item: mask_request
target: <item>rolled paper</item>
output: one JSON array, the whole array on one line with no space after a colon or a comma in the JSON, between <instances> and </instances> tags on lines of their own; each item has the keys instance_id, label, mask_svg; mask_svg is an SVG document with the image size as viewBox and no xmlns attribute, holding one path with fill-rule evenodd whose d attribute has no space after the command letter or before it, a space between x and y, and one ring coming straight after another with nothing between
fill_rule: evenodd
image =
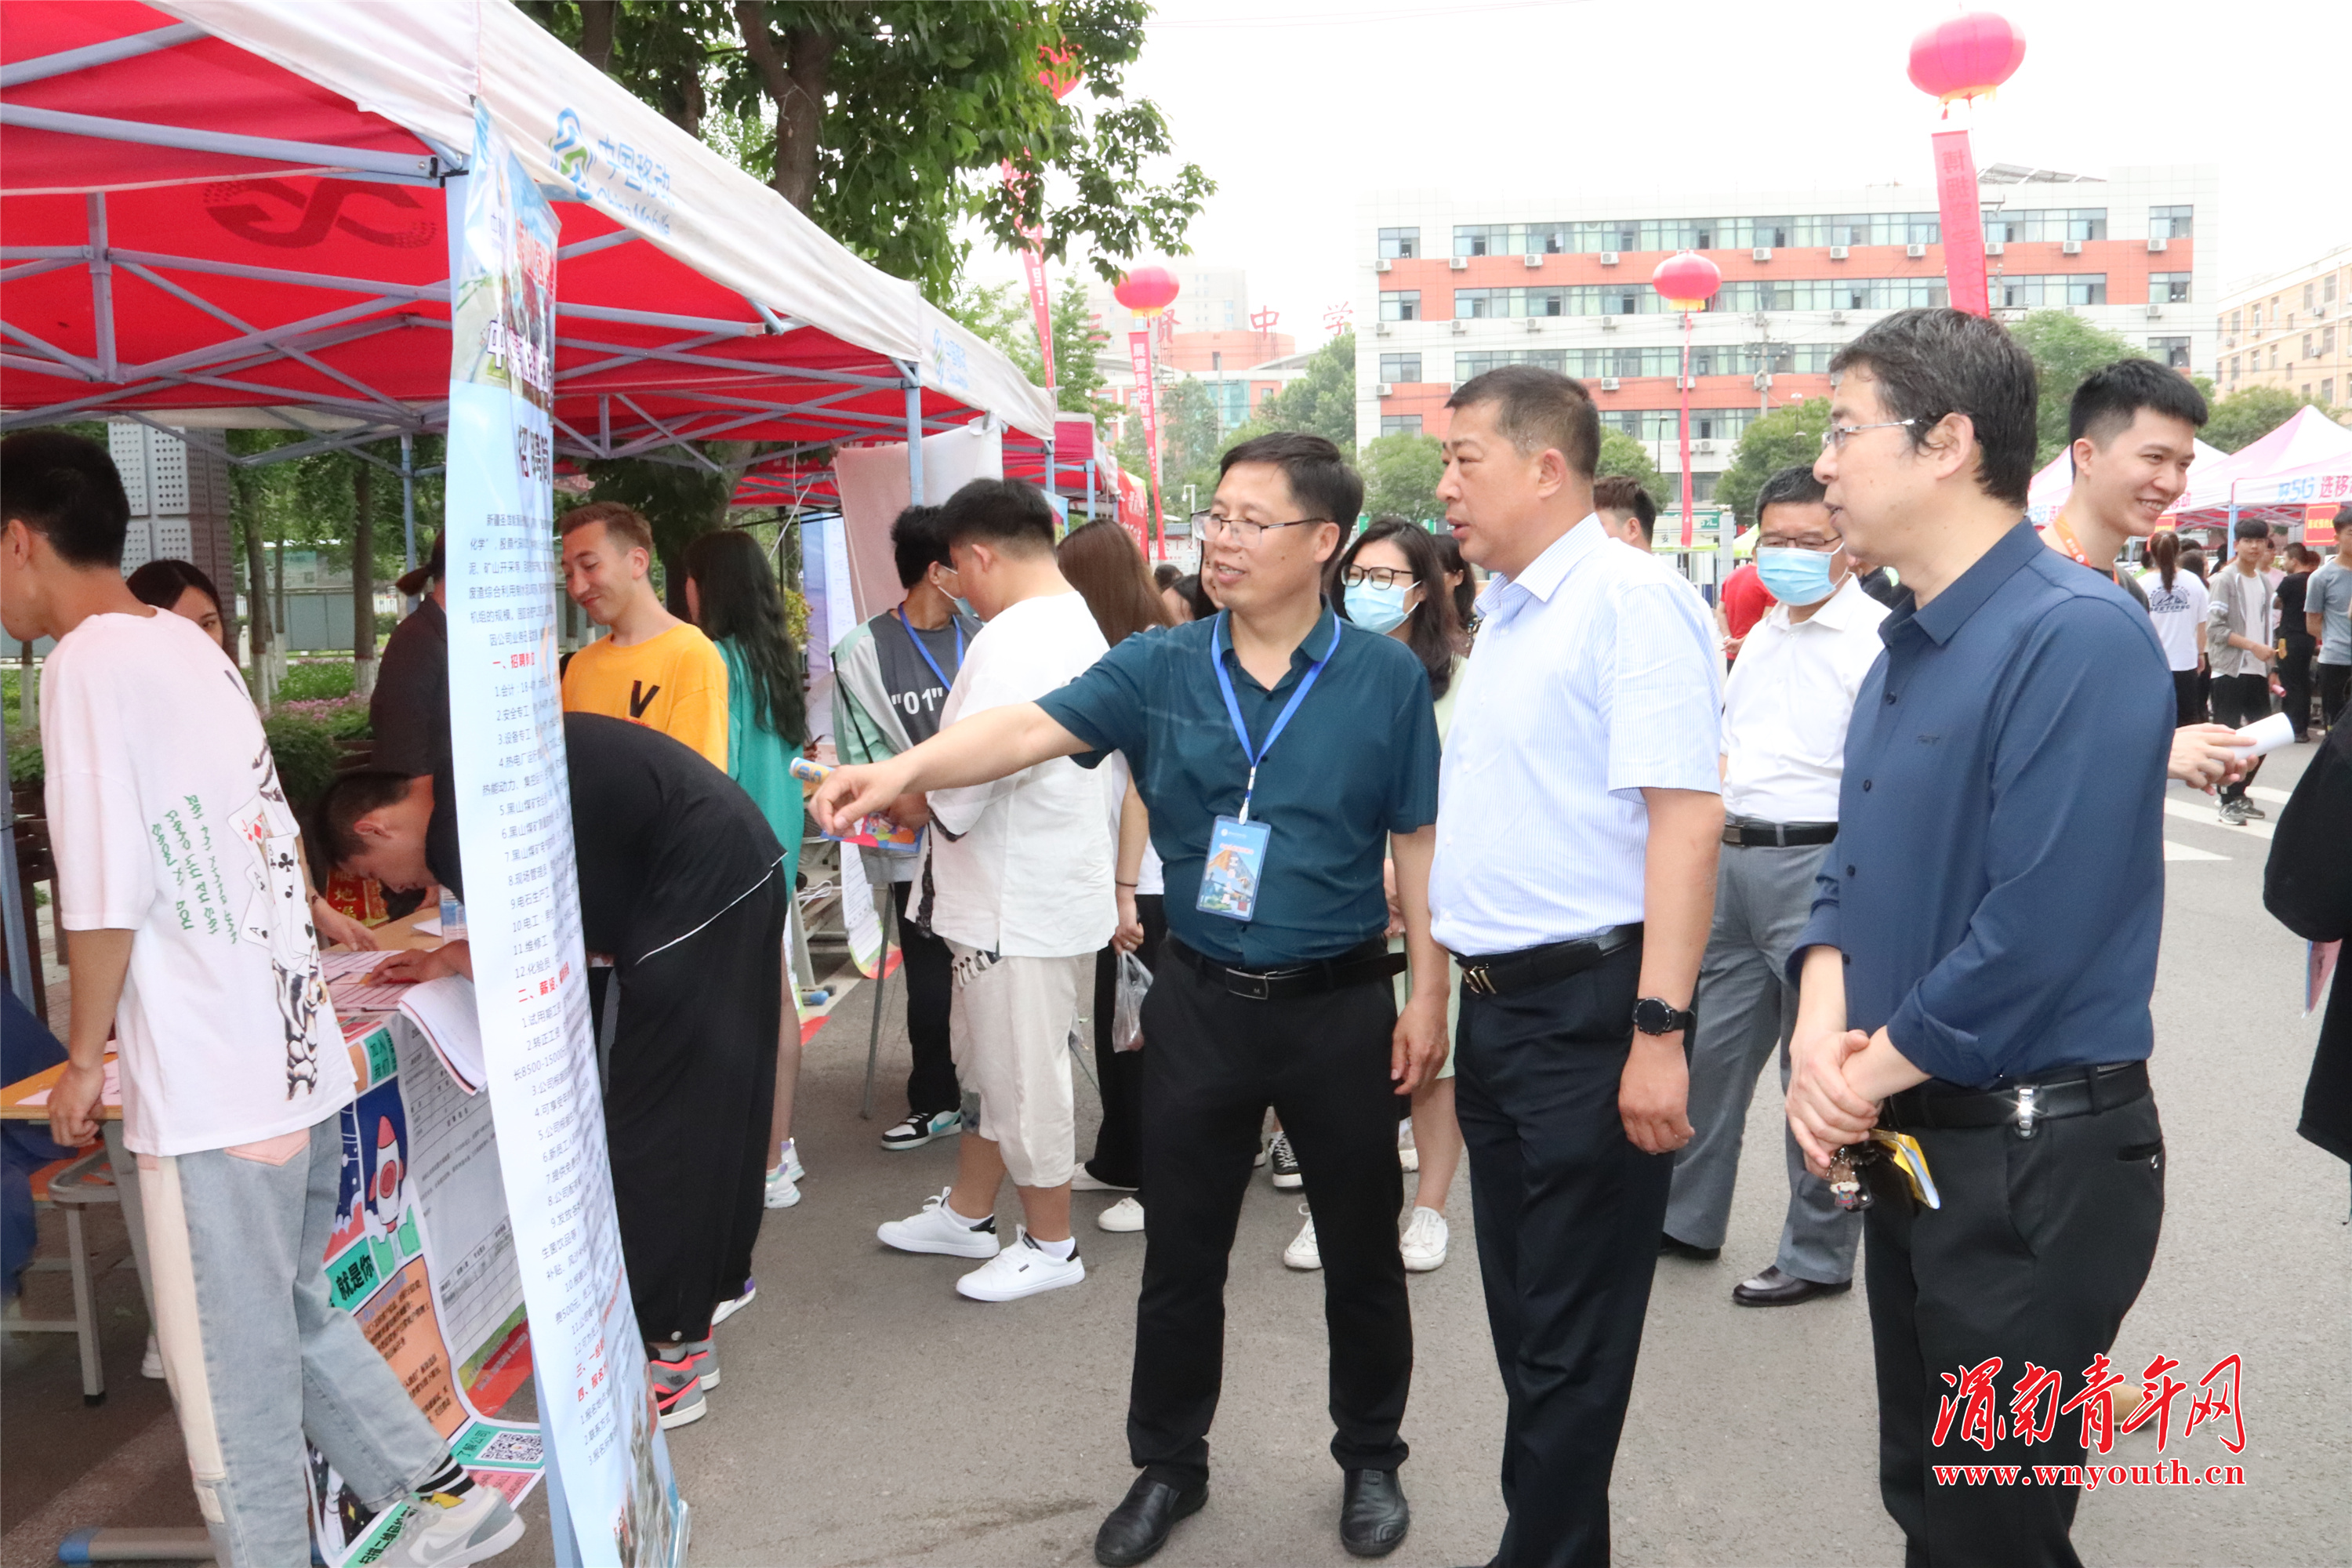
<instances>
[{"instance_id":1,"label":"rolled paper","mask_svg":"<svg viewBox=\"0 0 2352 1568\"><path fill-rule=\"evenodd\" d=\"M2250 762L2292 744L2294 738L2293 722L2287 714L2282 712L2272 715L2253 724L2236 731L2244 761Z\"/></svg>"}]
</instances>

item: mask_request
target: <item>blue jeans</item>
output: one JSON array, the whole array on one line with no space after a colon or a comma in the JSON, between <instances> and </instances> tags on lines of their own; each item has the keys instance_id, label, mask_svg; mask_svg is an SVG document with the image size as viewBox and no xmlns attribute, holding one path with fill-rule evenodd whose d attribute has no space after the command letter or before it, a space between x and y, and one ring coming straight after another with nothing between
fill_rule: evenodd
<instances>
[{"instance_id":1,"label":"blue jeans","mask_svg":"<svg viewBox=\"0 0 2352 1568\"><path fill-rule=\"evenodd\" d=\"M379 1510L412 1490L448 1461L448 1450L352 1317L331 1305L322 1260L337 1213L342 1155L338 1116L330 1115L308 1131L260 1146L139 1159L161 1351L185 1439L197 1499L222 1563L268 1568L310 1561L310 1531L304 1485L306 1435L367 1507Z\"/></svg>"}]
</instances>

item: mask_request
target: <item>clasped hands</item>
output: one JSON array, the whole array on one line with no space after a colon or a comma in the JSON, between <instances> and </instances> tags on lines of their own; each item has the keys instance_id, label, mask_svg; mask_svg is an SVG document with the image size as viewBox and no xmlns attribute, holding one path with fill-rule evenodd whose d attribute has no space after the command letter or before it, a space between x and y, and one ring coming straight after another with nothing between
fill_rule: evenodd
<instances>
[{"instance_id":1,"label":"clasped hands","mask_svg":"<svg viewBox=\"0 0 2352 1568\"><path fill-rule=\"evenodd\" d=\"M1791 1072L1786 1104L1789 1123L1813 1175L1825 1177L1834 1151L1865 1140L1877 1120L1878 1105L1849 1079L1848 1069L1871 1046L1871 1036L1859 1028L1808 1033L1801 1028L1790 1042Z\"/></svg>"}]
</instances>

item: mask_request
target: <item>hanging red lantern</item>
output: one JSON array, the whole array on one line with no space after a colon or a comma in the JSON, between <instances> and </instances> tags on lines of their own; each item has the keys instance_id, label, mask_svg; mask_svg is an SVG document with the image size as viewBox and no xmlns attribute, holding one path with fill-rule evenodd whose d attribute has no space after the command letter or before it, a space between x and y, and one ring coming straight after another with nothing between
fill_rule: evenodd
<instances>
[{"instance_id":1,"label":"hanging red lantern","mask_svg":"<svg viewBox=\"0 0 2352 1568\"><path fill-rule=\"evenodd\" d=\"M2023 34L2004 17L1990 12L1967 12L1918 33L1910 47L1908 78L1919 89L1942 100L1947 117L1951 101L1990 97L2021 66L2026 48Z\"/></svg>"},{"instance_id":2,"label":"hanging red lantern","mask_svg":"<svg viewBox=\"0 0 2352 1568\"><path fill-rule=\"evenodd\" d=\"M1653 273L1653 285L1672 310L1687 313L1704 310L1706 302L1718 291L1723 278L1717 265L1696 252L1684 250L1661 262Z\"/></svg>"},{"instance_id":3,"label":"hanging red lantern","mask_svg":"<svg viewBox=\"0 0 2352 1568\"><path fill-rule=\"evenodd\" d=\"M1127 274L1114 289L1114 296L1119 304L1137 316L1150 317L1158 315L1174 301L1179 292L1179 281L1167 268L1153 265L1137 268Z\"/></svg>"}]
</instances>

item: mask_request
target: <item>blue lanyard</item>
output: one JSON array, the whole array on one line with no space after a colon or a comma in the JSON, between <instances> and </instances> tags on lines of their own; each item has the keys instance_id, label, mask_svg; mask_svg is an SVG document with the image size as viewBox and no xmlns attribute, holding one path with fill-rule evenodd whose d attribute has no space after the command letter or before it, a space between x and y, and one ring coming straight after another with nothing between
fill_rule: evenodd
<instances>
[{"instance_id":1,"label":"blue lanyard","mask_svg":"<svg viewBox=\"0 0 2352 1568\"><path fill-rule=\"evenodd\" d=\"M940 680L943 693L952 686L952 679L943 671L908 620L901 605L896 612L915 649ZM951 613L950 625L955 631L956 657L960 668L964 652L964 638L959 619Z\"/></svg>"},{"instance_id":2,"label":"blue lanyard","mask_svg":"<svg viewBox=\"0 0 2352 1568\"><path fill-rule=\"evenodd\" d=\"M1221 646L1229 646L1229 612L1220 610L1211 641L1212 663L1223 698L1250 769L1238 819L1242 823L1249 822L1249 806L1257 769L1301 704L1337 646L1337 626L1330 650L1311 665L1269 731L1264 742L1253 751L1233 684L1219 651Z\"/></svg>"}]
</instances>

